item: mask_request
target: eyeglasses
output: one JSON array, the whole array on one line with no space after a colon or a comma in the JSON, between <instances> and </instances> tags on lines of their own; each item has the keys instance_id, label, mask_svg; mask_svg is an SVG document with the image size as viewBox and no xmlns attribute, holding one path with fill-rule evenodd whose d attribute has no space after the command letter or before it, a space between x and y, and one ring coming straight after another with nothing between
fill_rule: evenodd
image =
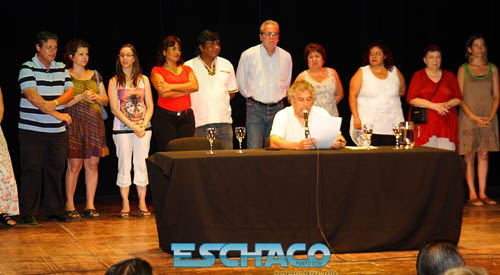
<instances>
[{"instance_id":1,"label":"eyeglasses","mask_svg":"<svg viewBox=\"0 0 500 275\"><path fill-rule=\"evenodd\" d=\"M118 57L123 58L127 57L130 58L136 56L132 54L119 54Z\"/></svg>"},{"instance_id":2,"label":"eyeglasses","mask_svg":"<svg viewBox=\"0 0 500 275\"><path fill-rule=\"evenodd\" d=\"M214 47L218 46L220 47L221 45L220 41L216 40L218 41L206 41L205 44L206 47L214 48Z\"/></svg>"},{"instance_id":3,"label":"eyeglasses","mask_svg":"<svg viewBox=\"0 0 500 275\"><path fill-rule=\"evenodd\" d=\"M370 57L377 56L383 56L384 54L385 53L378 51L380 52L371 53L370 51L369 55Z\"/></svg>"},{"instance_id":4,"label":"eyeglasses","mask_svg":"<svg viewBox=\"0 0 500 275\"><path fill-rule=\"evenodd\" d=\"M261 34L267 37L274 37L279 36L280 33L278 32L261 32Z\"/></svg>"},{"instance_id":5,"label":"eyeglasses","mask_svg":"<svg viewBox=\"0 0 500 275\"><path fill-rule=\"evenodd\" d=\"M56 46L44 46L42 47L50 51L57 51L58 47Z\"/></svg>"},{"instance_id":6,"label":"eyeglasses","mask_svg":"<svg viewBox=\"0 0 500 275\"><path fill-rule=\"evenodd\" d=\"M176 51L181 52L182 48L180 47L171 46L167 48L170 49L175 52Z\"/></svg>"}]
</instances>

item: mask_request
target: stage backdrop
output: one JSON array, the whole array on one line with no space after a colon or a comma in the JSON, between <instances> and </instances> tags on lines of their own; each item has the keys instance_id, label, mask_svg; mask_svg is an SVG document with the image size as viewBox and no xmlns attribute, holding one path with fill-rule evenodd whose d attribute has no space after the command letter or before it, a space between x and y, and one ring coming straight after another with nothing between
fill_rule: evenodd
<instances>
[{"instance_id":1,"label":"stage backdrop","mask_svg":"<svg viewBox=\"0 0 500 275\"><path fill-rule=\"evenodd\" d=\"M327 60L325 65L337 69L346 95L339 105L340 114L343 118L342 130L347 137L350 114L348 103L349 80L360 66L363 51L371 40L385 40L392 50L396 65L403 74L408 84L413 73L423 67L423 47L431 41L440 44L443 51L442 67L455 72L464 61L464 44L469 34L482 33L488 37L490 61L500 64L500 30L496 19L500 4L497 0L476 2L474 8L452 1L299 1L231 1L227 0L201 1L190 0L174 1L151 0L137 1L109 0L105 1L81 0L67 1L4 1L0 4L2 12L0 23L2 39L0 55L2 68L0 83L3 91L5 111L2 127L8 142L17 177L19 176L19 152L17 134L18 108L20 92L17 80L20 65L35 55L34 37L37 32L46 29L59 35L58 61L62 61L65 44L72 38L81 38L91 43L89 68L100 70L106 82L114 75L115 63L119 47L127 42L136 45L144 74L149 76L162 38L171 33L182 38L183 58L187 60L195 56L195 40L198 33L206 28L218 31L221 35L222 49L220 55L230 60L236 69L241 52L250 47L259 43L259 26L265 19L274 19L280 23L280 46L290 52L294 61L293 78L307 67L303 57L303 47L310 42L322 43L327 51ZM116 157L110 133L112 118L106 121L108 132L107 137L111 155L101 160L100 179L97 196L118 195L118 190L114 184L116 176ZM238 94L232 101L234 126L245 125L245 100ZM489 187L494 191L498 173L491 169ZM496 153L490 155L492 169L498 165L500 156ZM77 196L83 195L83 187L80 183ZM153 143L151 154L156 150ZM406 115L407 105L403 103Z\"/></svg>"}]
</instances>

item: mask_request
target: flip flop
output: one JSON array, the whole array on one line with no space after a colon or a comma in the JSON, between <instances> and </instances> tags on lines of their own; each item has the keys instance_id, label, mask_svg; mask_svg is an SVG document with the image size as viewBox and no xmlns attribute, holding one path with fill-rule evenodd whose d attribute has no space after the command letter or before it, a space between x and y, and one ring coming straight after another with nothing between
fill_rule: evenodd
<instances>
[{"instance_id":1,"label":"flip flop","mask_svg":"<svg viewBox=\"0 0 500 275\"><path fill-rule=\"evenodd\" d=\"M6 213L2 213L1 215L0 213L0 223L5 225L9 227L12 227L16 225L17 223L7 214Z\"/></svg>"},{"instance_id":2,"label":"flip flop","mask_svg":"<svg viewBox=\"0 0 500 275\"><path fill-rule=\"evenodd\" d=\"M149 217L151 215L151 211L147 210L146 211L139 209L138 216L141 217Z\"/></svg>"},{"instance_id":3,"label":"flip flop","mask_svg":"<svg viewBox=\"0 0 500 275\"><path fill-rule=\"evenodd\" d=\"M484 204L489 205L496 205L497 203L496 201L489 198L482 198L480 199Z\"/></svg>"},{"instance_id":4,"label":"flip flop","mask_svg":"<svg viewBox=\"0 0 500 275\"><path fill-rule=\"evenodd\" d=\"M79 220L81 217L78 211L76 209L74 210L66 210L65 212L66 216L72 220Z\"/></svg>"},{"instance_id":5,"label":"flip flop","mask_svg":"<svg viewBox=\"0 0 500 275\"><path fill-rule=\"evenodd\" d=\"M482 201L479 199L471 199L473 200L469 200L468 203L469 205L474 206L482 206L484 205L483 201Z\"/></svg>"},{"instance_id":6,"label":"flip flop","mask_svg":"<svg viewBox=\"0 0 500 275\"><path fill-rule=\"evenodd\" d=\"M95 209L87 209L85 210L84 211L84 217L87 218L96 219L100 217L100 216L99 212Z\"/></svg>"},{"instance_id":7,"label":"flip flop","mask_svg":"<svg viewBox=\"0 0 500 275\"><path fill-rule=\"evenodd\" d=\"M127 212L121 211L119 217L123 219L127 219L130 217L130 213L128 210Z\"/></svg>"}]
</instances>

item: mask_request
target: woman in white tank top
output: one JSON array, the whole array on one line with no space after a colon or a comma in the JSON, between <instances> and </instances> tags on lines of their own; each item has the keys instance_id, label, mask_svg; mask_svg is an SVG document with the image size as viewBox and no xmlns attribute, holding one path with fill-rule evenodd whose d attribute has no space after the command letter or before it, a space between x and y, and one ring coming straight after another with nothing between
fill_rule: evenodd
<instances>
[{"instance_id":1,"label":"woman in white tank top","mask_svg":"<svg viewBox=\"0 0 500 275\"><path fill-rule=\"evenodd\" d=\"M361 130L363 124L370 122L373 126L372 145L378 146L385 145L394 145L395 140L392 134L392 124L404 121L400 97L404 96L406 89L404 77L394 65L389 48L381 41L371 42L364 58L364 66L359 69L351 79L349 95L349 103L351 110L350 134L354 141L356 134L356 130Z\"/></svg>"}]
</instances>

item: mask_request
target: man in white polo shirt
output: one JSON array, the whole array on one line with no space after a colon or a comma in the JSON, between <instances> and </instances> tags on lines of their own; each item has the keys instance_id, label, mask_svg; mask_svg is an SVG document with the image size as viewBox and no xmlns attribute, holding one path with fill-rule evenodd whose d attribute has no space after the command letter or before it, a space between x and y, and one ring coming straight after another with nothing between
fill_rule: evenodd
<instances>
[{"instance_id":1,"label":"man in white polo shirt","mask_svg":"<svg viewBox=\"0 0 500 275\"><path fill-rule=\"evenodd\" d=\"M304 112L307 111L309 121L313 121L322 116L329 116L328 111L320 107L313 106L316 95L314 88L311 84L305 81L297 81L291 86L287 92L287 96L292 106L287 107L279 112L275 115L270 136L270 147L276 149L284 149L305 150L317 147L317 142L315 138L306 136L305 119ZM337 150L345 147L345 139L340 133L330 147Z\"/></svg>"},{"instance_id":2,"label":"man in white polo shirt","mask_svg":"<svg viewBox=\"0 0 500 275\"><path fill-rule=\"evenodd\" d=\"M191 101L192 107L195 117L195 136L204 137L207 128L216 128L217 132L216 137L222 141L223 149L233 149L233 137L231 111L230 101L238 90L234 69L232 65L228 60L218 56L220 52L220 42L218 33L210 30L204 30L198 35L197 40L198 46L197 50L200 55L184 63L188 66L192 68L195 75L198 80L199 88L198 92L191 94Z\"/></svg>"}]
</instances>

